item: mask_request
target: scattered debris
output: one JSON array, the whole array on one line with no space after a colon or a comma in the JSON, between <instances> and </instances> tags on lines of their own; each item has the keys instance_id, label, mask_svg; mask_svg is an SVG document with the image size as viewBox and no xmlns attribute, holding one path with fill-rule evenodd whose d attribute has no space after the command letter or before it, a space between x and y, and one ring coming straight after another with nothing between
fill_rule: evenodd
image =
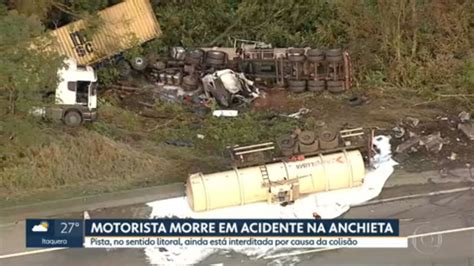
<instances>
[{"instance_id":1,"label":"scattered debris","mask_svg":"<svg viewBox=\"0 0 474 266\"><path fill-rule=\"evenodd\" d=\"M142 105L149 108L153 108L155 106L153 104L140 101L138 101L138 104Z\"/></svg>"},{"instance_id":2,"label":"scattered debris","mask_svg":"<svg viewBox=\"0 0 474 266\"><path fill-rule=\"evenodd\" d=\"M470 122L471 123L463 123L458 125L458 129L465 134L468 139L473 140L474 140L474 123Z\"/></svg>"},{"instance_id":3,"label":"scattered debris","mask_svg":"<svg viewBox=\"0 0 474 266\"><path fill-rule=\"evenodd\" d=\"M401 123L397 124L392 130L392 135L398 137L393 139L396 149L395 159L403 165L409 171L418 171L421 169L443 168L450 169L462 167L467 163L472 162L472 155L474 151L474 146L469 141L474 139L474 129L472 120L467 120L467 114L443 114L432 120L420 120L416 126L406 119ZM464 119L463 123L459 122ZM405 132L402 137L403 130Z\"/></svg>"},{"instance_id":4,"label":"scattered debris","mask_svg":"<svg viewBox=\"0 0 474 266\"><path fill-rule=\"evenodd\" d=\"M351 96L353 97L349 98L348 103L350 106L356 106L361 105L367 103L368 103L368 98L365 96Z\"/></svg>"},{"instance_id":5,"label":"scattered debris","mask_svg":"<svg viewBox=\"0 0 474 266\"><path fill-rule=\"evenodd\" d=\"M224 117L234 117L238 116L238 111L236 110L217 110L213 111L213 116L219 117L223 116Z\"/></svg>"},{"instance_id":6,"label":"scattered debris","mask_svg":"<svg viewBox=\"0 0 474 266\"><path fill-rule=\"evenodd\" d=\"M470 113L466 112L467 111L462 111L462 112L458 114L458 117L462 123L463 123L470 120L471 116Z\"/></svg>"},{"instance_id":7,"label":"scattered debris","mask_svg":"<svg viewBox=\"0 0 474 266\"><path fill-rule=\"evenodd\" d=\"M445 142L443 138L441 138L441 133L439 132L438 132L425 136L423 136L420 140L420 145L425 146L428 151L437 153L438 152L441 150Z\"/></svg>"},{"instance_id":8,"label":"scattered debris","mask_svg":"<svg viewBox=\"0 0 474 266\"><path fill-rule=\"evenodd\" d=\"M205 75L202 80L205 95L209 98L211 97L215 98L217 102L220 106L227 107L234 105L250 102L259 96L259 90L254 86L254 82L246 78L244 74L235 72L229 69L225 69L214 72L214 73Z\"/></svg>"},{"instance_id":9,"label":"scattered debris","mask_svg":"<svg viewBox=\"0 0 474 266\"><path fill-rule=\"evenodd\" d=\"M413 147L418 144L419 144L420 140L420 137L418 136L416 136L411 138L397 146L396 151L394 152L398 153L402 153L408 149L412 148Z\"/></svg>"},{"instance_id":10,"label":"scattered debris","mask_svg":"<svg viewBox=\"0 0 474 266\"><path fill-rule=\"evenodd\" d=\"M458 158L458 154L453 152L451 152L451 155L447 158L452 161L453 161L457 159Z\"/></svg>"},{"instance_id":11,"label":"scattered debris","mask_svg":"<svg viewBox=\"0 0 474 266\"><path fill-rule=\"evenodd\" d=\"M396 126L398 127L395 127L391 130L394 132L394 136L397 138L402 138L405 134L405 129L402 127Z\"/></svg>"},{"instance_id":12,"label":"scattered debris","mask_svg":"<svg viewBox=\"0 0 474 266\"><path fill-rule=\"evenodd\" d=\"M420 121L418 118L410 117L406 117L406 119L405 119L411 126L416 127L417 127Z\"/></svg>"},{"instance_id":13,"label":"scattered debris","mask_svg":"<svg viewBox=\"0 0 474 266\"><path fill-rule=\"evenodd\" d=\"M164 142L167 143L165 144L181 147L192 147L194 146L192 142L184 140L169 140Z\"/></svg>"},{"instance_id":14,"label":"scattered debris","mask_svg":"<svg viewBox=\"0 0 474 266\"><path fill-rule=\"evenodd\" d=\"M287 115L279 115L282 116L292 118L300 119L303 116L309 113L310 111L310 109L306 108L300 108L298 112Z\"/></svg>"}]
</instances>

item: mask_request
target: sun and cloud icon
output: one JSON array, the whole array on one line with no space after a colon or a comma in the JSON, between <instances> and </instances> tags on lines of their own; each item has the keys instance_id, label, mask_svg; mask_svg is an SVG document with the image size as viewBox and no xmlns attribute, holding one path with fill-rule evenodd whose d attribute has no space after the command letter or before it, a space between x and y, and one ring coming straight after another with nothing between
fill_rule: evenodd
<instances>
[{"instance_id":1,"label":"sun and cloud icon","mask_svg":"<svg viewBox=\"0 0 474 266\"><path fill-rule=\"evenodd\" d=\"M42 222L38 224L33 226L32 231L33 232L47 232L48 230L49 225L47 221L42 221Z\"/></svg>"}]
</instances>

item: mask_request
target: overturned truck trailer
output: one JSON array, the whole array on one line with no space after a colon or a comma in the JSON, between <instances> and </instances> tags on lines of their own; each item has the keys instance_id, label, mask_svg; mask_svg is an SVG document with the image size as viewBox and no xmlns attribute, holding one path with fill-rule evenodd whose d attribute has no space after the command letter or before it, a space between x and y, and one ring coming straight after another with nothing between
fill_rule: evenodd
<instances>
[{"instance_id":1,"label":"overturned truck trailer","mask_svg":"<svg viewBox=\"0 0 474 266\"><path fill-rule=\"evenodd\" d=\"M270 203L282 203L295 201L300 195L361 186L365 173L365 164L362 155L359 150L343 151L326 155L320 154L299 161L285 162L284 161L239 169L235 168L231 170L212 174L204 174L200 173L189 175L187 182L186 193L189 204L194 211L206 211L221 208L266 201Z\"/></svg>"},{"instance_id":2,"label":"overturned truck trailer","mask_svg":"<svg viewBox=\"0 0 474 266\"><path fill-rule=\"evenodd\" d=\"M111 57L135 46L144 43L161 35L161 29L153 10L149 0L126 0L98 12L96 17L75 21L50 32L49 33L53 40L51 48L60 54L73 59L80 65L93 65L107 58ZM133 61L132 66L136 68L145 67L145 62ZM133 60L144 60L141 56Z\"/></svg>"}]
</instances>

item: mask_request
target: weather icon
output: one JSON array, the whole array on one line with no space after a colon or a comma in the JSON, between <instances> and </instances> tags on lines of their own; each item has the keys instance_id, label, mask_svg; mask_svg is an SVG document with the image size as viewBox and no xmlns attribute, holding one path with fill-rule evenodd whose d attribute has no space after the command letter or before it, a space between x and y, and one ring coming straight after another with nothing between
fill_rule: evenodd
<instances>
[{"instance_id":1,"label":"weather icon","mask_svg":"<svg viewBox=\"0 0 474 266\"><path fill-rule=\"evenodd\" d=\"M48 222L44 221L43 220L40 224L33 226L32 231L33 232L47 232L48 230L49 225Z\"/></svg>"}]
</instances>

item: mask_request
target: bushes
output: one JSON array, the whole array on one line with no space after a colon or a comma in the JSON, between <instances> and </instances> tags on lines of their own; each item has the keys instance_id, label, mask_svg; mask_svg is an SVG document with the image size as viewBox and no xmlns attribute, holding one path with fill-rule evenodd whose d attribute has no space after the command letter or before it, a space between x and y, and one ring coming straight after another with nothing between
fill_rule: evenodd
<instances>
[{"instance_id":1,"label":"bushes","mask_svg":"<svg viewBox=\"0 0 474 266\"><path fill-rule=\"evenodd\" d=\"M311 46L326 47L341 46L348 47L352 54L355 78L360 86L388 86L411 89L414 95L432 95L438 93L434 88L450 86L452 93L464 93L469 87L466 83L458 82L463 75L462 81L468 79L469 71L464 71L473 48L472 19L474 12L472 1L464 0L455 1L439 0L430 1L400 0L362 1L358 0L320 1L316 0L304 1L297 0L285 1L243 1L237 4L233 1L216 0L209 4L205 1L193 1L188 8L183 8L182 4L170 2L160 5L156 9L163 32L162 40L165 45L174 46L181 42L186 46L232 46L232 37L269 42L278 47L295 46Z\"/></svg>"}]
</instances>

